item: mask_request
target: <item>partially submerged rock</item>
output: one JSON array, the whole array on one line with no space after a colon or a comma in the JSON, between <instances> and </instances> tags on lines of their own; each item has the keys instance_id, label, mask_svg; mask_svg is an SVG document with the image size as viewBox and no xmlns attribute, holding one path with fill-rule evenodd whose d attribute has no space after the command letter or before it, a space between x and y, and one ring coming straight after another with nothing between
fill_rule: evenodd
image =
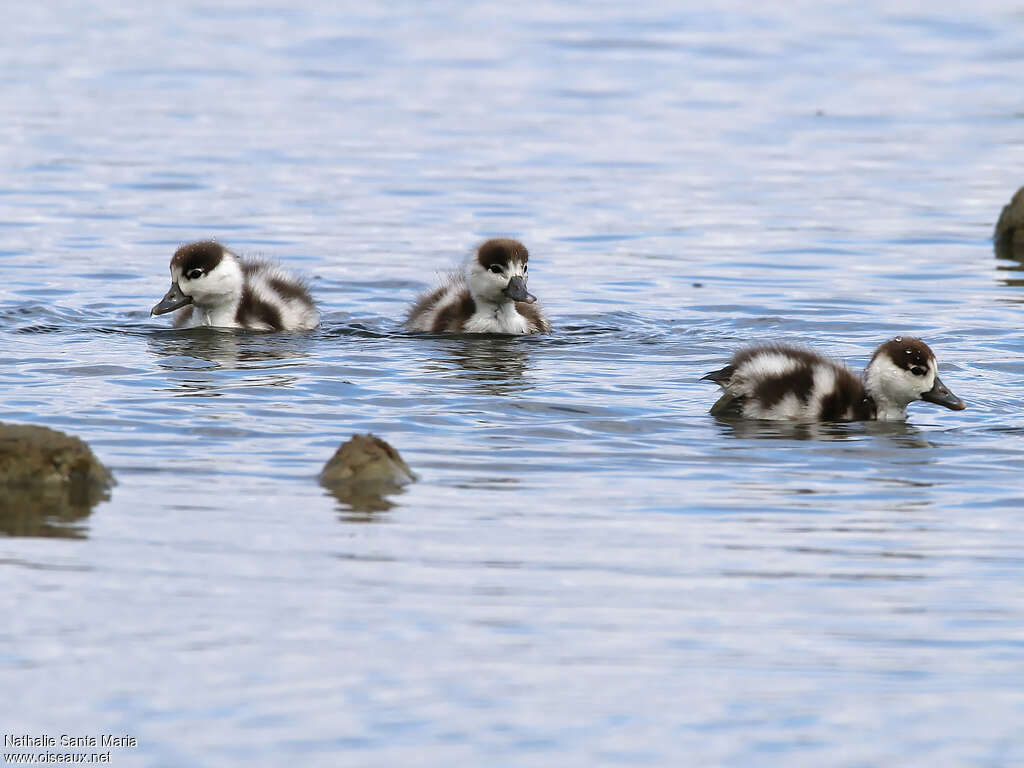
<instances>
[{"instance_id":1,"label":"partially submerged rock","mask_svg":"<svg viewBox=\"0 0 1024 768\"><path fill-rule=\"evenodd\" d=\"M1009 203L1003 208L994 232L995 249L998 255L1004 258L1013 258L1024 259L1024 187L1021 187L1014 195Z\"/></svg>"},{"instance_id":2,"label":"partially submerged rock","mask_svg":"<svg viewBox=\"0 0 1024 768\"><path fill-rule=\"evenodd\" d=\"M78 438L40 426L0 424L0 532L12 536L81 536L78 530L67 525L86 517L96 503L107 498L114 481L110 471L98 461L87 444Z\"/></svg>"},{"instance_id":3,"label":"partially submerged rock","mask_svg":"<svg viewBox=\"0 0 1024 768\"><path fill-rule=\"evenodd\" d=\"M319 475L320 483L331 491L338 500L354 509L362 511L384 511L392 506L383 496L399 490L403 486L415 480L416 476L394 448L384 440L371 434L362 435L357 434L340 446Z\"/></svg>"}]
</instances>

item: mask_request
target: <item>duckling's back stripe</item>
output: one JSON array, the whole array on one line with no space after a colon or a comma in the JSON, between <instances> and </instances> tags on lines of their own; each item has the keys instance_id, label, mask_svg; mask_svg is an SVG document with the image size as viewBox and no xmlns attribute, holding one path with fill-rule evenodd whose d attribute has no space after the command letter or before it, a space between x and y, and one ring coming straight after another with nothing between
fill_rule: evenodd
<instances>
[{"instance_id":1,"label":"duckling's back stripe","mask_svg":"<svg viewBox=\"0 0 1024 768\"><path fill-rule=\"evenodd\" d=\"M236 314L236 322L243 326L250 326L257 322L265 324L269 330L283 330L281 314L278 308L258 298L250 288L246 287L243 291Z\"/></svg>"},{"instance_id":2,"label":"duckling's back stripe","mask_svg":"<svg viewBox=\"0 0 1024 768\"><path fill-rule=\"evenodd\" d=\"M285 280L278 278L273 278L268 281L268 286L275 292L284 299L296 299L311 303L308 292L302 284Z\"/></svg>"},{"instance_id":3,"label":"duckling's back stripe","mask_svg":"<svg viewBox=\"0 0 1024 768\"><path fill-rule=\"evenodd\" d=\"M808 403L814 388L813 368L802 361L794 365L793 369L783 374L767 378L757 383L754 392L754 396L764 408L770 408L780 402L785 396L794 395L804 403Z\"/></svg>"},{"instance_id":4,"label":"duckling's back stripe","mask_svg":"<svg viewBox=\"0 0 1024 768\"><path fill-rule=\"evenodd\" d=\"M472 317L476 310L475 302L470 294L466 290L457 302L449 303L440 309L435 317L432 329L433 332L461 332L466 318Z\"/></svg>"},{"instance_id":5,"label":"duckling's back stripe","mask_svg":"<svg viewBox=\"0 0 1024 768\"><path fill-rule=\"evenodd\" d=\"M863 386L856 378L844 371L838 371L830 392L821 397L819 419L825 421L864 420L874 418L874 408L870 400L866 398Z\"/></svg>"}]
</instances>

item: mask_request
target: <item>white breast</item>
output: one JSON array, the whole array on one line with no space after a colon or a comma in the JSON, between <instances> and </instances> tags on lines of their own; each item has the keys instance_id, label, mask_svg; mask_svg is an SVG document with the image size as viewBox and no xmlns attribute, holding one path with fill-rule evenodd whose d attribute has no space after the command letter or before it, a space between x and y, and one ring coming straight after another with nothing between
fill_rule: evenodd
<instances>
[{"instance_id":1,"label":"white breast","mask_svg":"<svg viewBox=\"0 0 1024 768\"><path fill-rule=\"evenodd\" d=\"M508 302L499 305L485 304L478 304L477 310L471 318L465 323L464 331L472 333L525 334L529 332L529 327L526 318L519 314L513 302Z\"/></svg>"}]
</instances>

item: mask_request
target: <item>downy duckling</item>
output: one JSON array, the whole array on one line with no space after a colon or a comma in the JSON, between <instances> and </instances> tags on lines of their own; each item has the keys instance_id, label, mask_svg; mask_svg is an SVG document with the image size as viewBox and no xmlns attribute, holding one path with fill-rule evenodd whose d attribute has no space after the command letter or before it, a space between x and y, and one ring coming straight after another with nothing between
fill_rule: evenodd
<instances>
[{"instance_id":1,"label":"downy duckling","mask_svg":"<svg viewBox=\"0 0 1024 768\"><path fill-rule=\"evenodd\" d=\"M184 245L176 251L170 263L171 287L163 298L151 311L151 315L160 315L179 309L174 322L175 327L191 327L206 326L255 330L311 330L319 324L319 314L305 283L278 266L264 261L242 259L215 241L201 241Z\"/></svg>"},{"instance_id":2,"label":"downy duckling","mask_svg":"<svg viewBox=\"0 0 1024 768\"><path fill-rule=\"evenodd\" d=\"M453 274L445 284L419 298L408 313L405 326L413 331L513 334L547 333L551 331L550 323L535 303L537 299L526 290L528 253L526 247L516 239L490 239L480 246L463 271Z\"/></svg>"},{"instance_id":3,"label":"downy duckling","mask_svg":"<svg viewBox=\"0 0 1024 768\"><path fill-rule=\"evenodd\" d=\"M908 403L923 400L961 411L967 406L946 387L938 376L936 359L930 348L920 339L899 336L878 347L860 380L845 366L808 350L785 345L758 346L736 352L729 365L702 377L720 385L725 392L710 410L713 415L737 415L752 419L837 421L873 420L884 421L905 420Z\"/></svg>"}]
</instances>

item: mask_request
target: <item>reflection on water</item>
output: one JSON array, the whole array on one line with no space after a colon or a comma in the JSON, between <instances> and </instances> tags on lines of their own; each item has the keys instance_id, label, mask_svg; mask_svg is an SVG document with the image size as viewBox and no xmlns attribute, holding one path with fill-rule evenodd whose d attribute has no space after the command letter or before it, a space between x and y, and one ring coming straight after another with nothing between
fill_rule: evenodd
<instances>
[{"instance_id":1,"label":"reflection on water","mask_svg":"<svg viewBox=\"0 0 1024 768\"><path fill-rule=\"evenodd\" d=\"M396 485L387 488L358 485L339 485L333 486L324 484L324 488L338 503L338 516L340 521L362 523L379 521L379 514L392 509L397 505L389 498L404 493L404 488Z\"/></svg>"},{"instance_id":2,"label":"reflection on water","mask_svg":"<svg viewBox=\"0 0 1024 768\"><path fill-rule=\"evenodd\" d=\"M1006 238L994 241L994 250L998 258L1013 260L1020 262L1024 262L1024 232L1021 232L1022 236L1016 239L1010 238ZM1018 270L1021 265L1017 265ZM1007 267L1012 269L1014 267Z\"/></svg>"},{"instance_id":3,"label":"reflection on water","mask_svg":"<svg viewBox=\"0 0 1024 768\"><path fill-rule=\"evenodd\" d=\"M72 483L69 488L7 488L0 490L0 533L10 536L39 537L52 537L82 539L87 537L87 527L83 524L95 505L110 498L110 491L91 485Z\"/></svg>"},{"instance_id":4,"label":"reflection on water","mask_svg":"<svg viewBox=\"0 0 1024 768\"><path fill-rule=\"evenodd\" d=\"M885 438L888 443L896 447L912 449L923 448L935 448L934 444L927 439L924 432L909 421L905 422L866 422L862 425L866 435Z\"/></svg>"},{"instance_id":5,"label":"reflection on water","mask_svg":"<svg viewBox=\"0 0 1024 768\"><path fill-rule=\"evenodd\" d=\"M862 439L867 436L890 439L894 446L909 448L933 447L918 428L906 421L822 422L796 422L715 417L715 421L723 436L746 439L784 439L806 441L842 442Z\"/></svg>"},{"instance_id":6,"label":"reflection on water","mask_svg":"<svg viewBox=\"0 0 1024 768\"><path fill-rule=\"evenodd\" d=\"M207 379L195 378L182 379L174 382L173 386L162 388L164 392L176 397L218 397L224 394L225 389L235 390L250 387L272 387L286 388L295 386L299 381L298 377L281 374L253 374L247 376L242 380L235 379L227 382L215 376L211 376Z\"/></svg>"},{"instance_id":7,"label":"reflection on water","mask_svg":"<svg viewBox=\"0 0 1024 768\"><path fill-rule=\"evenodd\" d=\"M424 348L434 353L422 364L425 371L440 372L450 370L453 365L464 373L460 375L460 379L471 383L471 388L483 394L496 395L507 395L532 389L527 376L530 364L531 346L536 339L501 335L452 334L441 337L417 335L412 338L426 338L430 344Z\"/></svg>"},{"instance_id":8,"label":"reflection on water","mask_svg":"<svg viewBox=\"0 0 1024 768\"><path fill-rule=\"evenodd\" d=\"M188 375L164 390L177 396L194 397L219 397L226 388L263 387L294 387L298 380L296 375L280 372L278 368L290 366L309 357L316 344L315 333L273 334L221 329L199 328L151 333L145 338L158 367ZM226 380L218 372L224 370L249 372L243 377Z\"/></svg>"},{"instance_id":9,"label":"reflection on water","mask_svg":"<svg viewBox=\"0 0 1024 768\"><path fill-rule=\"evenodd\" d=\"M505 3L205 3L100 3L21 3L3 43L6 159L0 177L0 417L62 425L93 441L124 477L102 505L9 496L0 524L10 534L89 536L85 544L0 536L0 561L90 566L74 573L5 567L0 669L20 675L0 721L74 733L115 726L145 735L128 764L193 765L250 757L270 765L827 765L1023 765L1019 719L1024 534L1019 524L1024 342L1017 305L1024 266L1019 249L991 251L991 223L1015 186L1023 118L1006 73L1018 71L1023 18L1011 2L899 10L890 4L727 4ZM961 375L971 407L960 414L914 405L909 425L715 422L704 374L741 345L787 340L862 360L881 337L917 329ZM215 235L311 276L325 325L309 335L178 329L146 316L175 245ZM398 330L407 302L465 247L507 232L523 233L559 328L548 338L411 335ZM313 478L338 436L374 430L409 452L424 480L406 490L322 489ZM693 701L677 706L683 678Z\"/></svg>"},{"instance_id":10,"label":"reflection on water","mask_svg":"<svg viewBox=\"0 0 1024 768\"><path fill-rule=\"evenodd\" d=\"M204 328L182 330L156 331L146 336L149 349L159 366L174 370L201 368L210 366L196 365L193 361L214 364L216 368L239 369L260 369L260 363L306 359L316 344L316 333L265 333L228 329Z\"/></svg>"},{"instance_id":11,"label":"reflection on water","mask_svg":"<svg viewBox=\"0 0 1024 768\"><path fill-rule=\"evenodd\" d=\"M999 272L1010 274L1000 279L1001 284L1010 287L1019 287L1024 286L1024 251L1024 241L1010 241L1001 243L997 240L994 248L997 258L1006 260L1006 263L999 263L996 267ZM1022 301L1014 296L1013 301Z\"/></svg>"}]
</instances>

